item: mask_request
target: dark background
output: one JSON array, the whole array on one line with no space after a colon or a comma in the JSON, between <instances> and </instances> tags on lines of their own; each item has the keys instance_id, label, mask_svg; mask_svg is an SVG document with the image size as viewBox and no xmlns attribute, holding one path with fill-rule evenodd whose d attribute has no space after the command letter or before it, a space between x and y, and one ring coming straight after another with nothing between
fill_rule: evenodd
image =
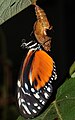
<instances>
[{"instance_id":1,"label":"dark background","mask_svg":"<svg viewBox=\"0 0 75 120\"><path fill-rule=\"evenodd\" d=\"M31 38L30 39L30 34L33 30L33 26L36 19L34 8L33 6L29 6L29 7L22 11L18 14L10 19L0 26L1 36L0 34L1 39L3 39L2 41L0 40L0 82L1 82L0 86L4 86L4 84L8 84L6 85L10 87L5 89L8 89L8 96L6 91L6 95L9 97L7 99L10 99L6 102L5 103L6 107L8 103L8 107L9 106L13 104L15 107L16 101L16 85L18 77L20 66L24 57L25 55L26 57L27 50L20 47L21 45L22 39L24 39L25 38L28 42ZM57 69L58 79L55 86L56 88L60 86L69 75L69 69L73 62L74 62L75 58L74 51L75 53L74 42L74 13L73 0L56 0L58 1L52 0L38 0L37 4L42 8L43 8L47 15L49 21L53 26L53 32L51 33L52 37L52 44L51 53L53 58L56 63ZM8 109L8 112L4 111L7 113L2 112L1 113L0 111L2 120L7 120L11 119L15 120L17 118L18 114L18 112L16 116L12 111L17 111L16 108L12 107L12 108ZM0 110L2 111L2 110L6 109L7 110L7 106L5 109L2 103L4 103L0 101ZM2 90L1 89L0 94L2 97L3 95ZM5 114L9 116L4 118L3 119L3 115L5 115ZM14 117L11 118L11 112L12 113ZM5 80L7 77L7 81ZM5 81L7 82L4 82ZM6 98L5 100L6 101Z\"/></svg>"}]
</instances>

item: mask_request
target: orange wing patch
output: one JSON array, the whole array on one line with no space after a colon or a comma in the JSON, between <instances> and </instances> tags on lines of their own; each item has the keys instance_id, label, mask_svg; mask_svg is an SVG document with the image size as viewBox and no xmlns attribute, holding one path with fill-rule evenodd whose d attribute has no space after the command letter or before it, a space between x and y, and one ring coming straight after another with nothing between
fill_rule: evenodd
<instances>
[{"instance_id":1,"label":"orange wing patch","mask_svg":"<svg viewBox=\"0 0 75 120\"><path fill-rule=\"evenodd\" d=\"M35 81L35 79L37 83L38 84L34 85L34 87L36 90L40 89L40 88L45 86L45 85L49 80L50 76L51 77L53 69L53 64L54 62L52 58L45 52L41 50L38 51L37 52L36 50L35 55L32 62L30 69L29 76L30 84L32 85Z\"/></svg>"}]
</instances>

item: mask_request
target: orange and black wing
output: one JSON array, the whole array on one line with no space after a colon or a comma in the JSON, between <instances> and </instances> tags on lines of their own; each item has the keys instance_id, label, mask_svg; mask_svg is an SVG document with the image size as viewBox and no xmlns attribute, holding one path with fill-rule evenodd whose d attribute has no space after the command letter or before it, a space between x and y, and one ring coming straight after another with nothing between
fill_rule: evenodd
<instances>
[{"instance_id":1,"label":"orange and black wing","mask_svg":"<svg viewBox=\"0 0 75 120\"><path fill-rule=\"evenodd\" d=\"M39 50L35 52L33 51L29 51L26 58L25 59L23 64L22 71L20 78L21 82L22 80L22 85L24 81L24 84L27 80L29 82L30 86L34 86L35 89L38 90L45 86L45 84L49 81L52 76L53 72L54 69L55 71L54 66L54 62L52 58L45 52L43 50Z\"/></svg>"},{"instance_id":2,"label":"orange and black wing","mask_svg":"<svg viewBox=\"0 0 75 120\"><path fill-rule=\"evenodd\" d=\"M36 50L38 51L30 50L28 53L26 58L25 58L21 72L21 74L18 81L18 85L17 94L18 104L21 114L26 118L32 118L36 116L41 113L41 112L51 95L52 95L53 89L52 81L56 79L57 75L56 74L56 69L55 64L53 60L47 53L42 50Z\"/></svg>"},{"instance_id":3,"label":"orange and black wing","mask_svg":"<svg viewBox=\"0 0 75 120\"><path fill-rule=\"evenodd\" d=\"M36 51L34 55L34 57L31 64L29 74L28 78L29 77L30 84L33 85L35 86L33 87L37 90L38 90L45 86L45 84L49 81L52 74L54 61L53 60L47 53L42 50L38 50L40 51Z\"/></svg>"}]
</instances>

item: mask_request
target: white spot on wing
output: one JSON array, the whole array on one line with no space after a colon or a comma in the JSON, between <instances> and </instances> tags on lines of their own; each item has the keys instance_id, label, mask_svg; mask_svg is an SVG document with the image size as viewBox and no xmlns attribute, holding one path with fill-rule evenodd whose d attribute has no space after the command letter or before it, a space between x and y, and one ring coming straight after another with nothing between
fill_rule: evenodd
<instances>
[{"instance_id":1,"label":"white spot on wing","mask_svg":"<svg viewBox=\"0 0 75 120\"><path fill-rule=\"evenodd\" d=\"M49 82L52 83L52 81Z\"/></svg>"},{"instance_id":2,"label":"white spot on wing","mask_svg":"<svg viewBox=\"0 0 75 120\"><path fill-rule=\"evenodd\" d=\"M30 114L31 114L31 113L26 105L22 103L22 105L27 113Z\"/></svg>"},{"instance_id":3,"label":"white spot on wing","mask_svg":"<svg viewBox=\"0 0 75 120\"><path fill-rule=\"evenodd\" d=\"M35 92L34 88L31 88L31 91L34 92Z\"/></svg>"},{"instance_id":4,"label":"white spot on wing","mask_svg":"<svg viewBox=\"0 0 75 120\"><path fill-rule=\"evenodd\" d=\"M45 103L45 101L42 101L43 106Z\"/></svg>"},{"instance_id":5,"label":"white spot on wing","mask_svg":"<svg viewBox=\"0 0 75 120\"><path fill-rule=\"evenodd\" d=\"M31 103L27 102L28 105L31 105L29 104Z\"/></svg>"},{"instance_id":6,"label":"white spot on wing","mask_svg":"<svg viewBox=\"0 0 75 120\"><path fill-rule=\"evenodd\" d=\"M24 102L26 101L23 99L20 100L22 104Z\"/></svg>"},{"instance_id":7,"label":"white spot on wing","mask_svg":"<svg viewBox=\"0 0 75 120\"><path fill-rule=\"evenodd\" d=\"M53 70L56 71L55 67Z\"/></svg>"},{"instance_id":8,"label":"white spot on wing","mask_svg":"<svg viewBox=\"0 0 75 120\"><path fill-rule=\"evenodd\" d=\"M28 91L28 86L25 82L25 87Z\"/></svg>"},{"instance_id":9,"label":"white spot on wing","mask_svg":"<svg viewBox=\"0 0 75 120\"><path fill-rule=\"evenodd\" d=\"M38 99L41 97L37 94L39 93L34 94L34 96Z\"/></svg>"},{"instance_id":10,"label":"white spot on wing","mask_svg":"<svg viewBox=\"0 0 75 120\"><path fill-rule=\"evenodd\" d=\"M47 86L44 87L47 88Z\"/></svg>"},{"instance_id":11,"label":"white spot on wing","mask_svg":"<svg viewBox=\"0 0 75 120\"><path fill-rule=\"evenodd\" d=\"M52 77L55 77L53 74Z\"/></svg>"},{"instance_id":12,"label":"white spot on wing","mask_svg":"<svg viewBox=\"0 0 75 120\"><path fill-rule=\"evenodd\" d=\"M18 80L17 84L19 88L20 86L21 88L21 82Z\"/></svg>"},{"instance_id":13,"label":"white spot on wing","mask_svg":"<svg viewBox=\"0 0 75 120\"><path fill-rule=\"evenodd\" d=\"M54 80L58 79L57 78L57 74L55 74Z\"/></svg>"},{"instance_id":14,"label":"white spot on wing","mask_svg":"<svg viewBox=\"0 0 75 120\"><path fill-rule=\"evenodd\" d=\"M54 74L57 74L55 73L57 72L53 71Z\"/></svg>"},{"instance_id":15,"label":"white spot on wing","mask_svg":"<svg viewBox=\"0 0 75 120\"><path fill-rule=\"evenodd\" d=\"M50 83L47 84L50 85Z\"/></svg>"},{"instance_id":16,"label":"white spot on wing","mask_svg":"<svg viewBox=\"0 0 75 120\"><path fill-rule=\"evenodd\" d=\"M18 100L20 97L20 92L18 92Z\"/></svg>"},{"instance_id":17,"label":"white spot on wing","mask_svg":"<svg viewBox=\"0 0 75 120\"><path fill-rule=\"evenodd\" d=\"M48 87L47 90L49 93L51 91L50 87Z\"/></svg>"},{"instance_id":18,"label":"white spot on wing","mask_svg":"<svg viewBox=\"0 0 75 120\"><path fill-rule=\"evenodd\" d=\"M41 102L44 100L40 99L40 103Z\"/></svg>"},{"instance_id":19,"label":"white spot on wing","mask_svg":"<svg viewBox=\"0 0 75 120\"><path fill-rule=\"evenodd\" d=\"M19 98L18 102L19 106L24 102L26 101L23 99Z\"/></svg>"},{"instance_id":20,"label":"white spot on wing","mask_svg":"<svg viewBox=\"0 0 75 120\"><path fill-rule=\"evenodd\" d=\"M37 107L38 105L38 103L33 103L35 104L33 105Z\"/></svg>"},{"instance_id":21,"label":"white spot on wing","mask_svg":"<svg viewBox=\"0 0 75 120\"><path fill-rule=\"evenodd\" d=\"M44 95L47 100L49 96L45 91Z\"/></svg>"},{"instance_id":22,"label":"white spot on wing","mask_svg":"<svg viewBox=\"0 0 75 120\"><path fill-rule=\"evenodd\" d=\"M51 77L51 80L53 80L53 77Z\"/></svg>"},{"instance_id":23,"label":"white spot on wing","mask_svg":"<svg viewBox=\"0 0 75 120\"><path fill-rule=\"evenodd\" d=\"M32 111L35 113L37 113L37 111L33 109Z\"/></svg>"},{"instance_id":24,"label":"white spot on wing","mask_svg":"<svg viewBox=\"0 0 75 120\"><path fill-rule=\"evenodd\" d=\"M56 68L55 64L54 67L55 68Z\"/></svg>"},{"instance_id":25,"label":"white spot on wing","mask_svg":"<svg viewBox=\"0 0 75 120\"><path fill-rule=\"evenodd\" d=\"M19 98L18 103L20 107L21 104L21 100Z\"/></svg>"},{"instance_id":26,"label":"white spot on wing","mask_svg":"<svg viewBox=\"0 0 75 120\"><path fill-rule=\"evenodd\" d=\"M40 110L42 108L40 106L36 107Z\"/></svg>"}]
</instances>

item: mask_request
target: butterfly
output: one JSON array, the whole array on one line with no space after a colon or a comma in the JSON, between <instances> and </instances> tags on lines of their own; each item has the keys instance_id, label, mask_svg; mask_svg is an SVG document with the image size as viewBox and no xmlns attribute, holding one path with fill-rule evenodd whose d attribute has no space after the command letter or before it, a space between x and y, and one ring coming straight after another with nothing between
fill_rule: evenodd
<instances>
[{"instance_id":1,"label":"butterfly","mask_svg":"<svg viewBox=\"0 0 75 120\"><path fill-rule=\"evenodd\" d=\"M31 41L27 43L25 42L21 45L29 50L28 51L28 52L24 60L20 71L21 71L17 82L17 101L20 112L25 118L33 118L40 114L40 113L43 109L45 106L47 102L50 98L52 94L53 90L53 81L57 79L56 68L55 63L52 58L52 57L47 54L41 47L41 45L37 43L37 42L33 44L33 41Z\"/></svg>"}]
</instances>

